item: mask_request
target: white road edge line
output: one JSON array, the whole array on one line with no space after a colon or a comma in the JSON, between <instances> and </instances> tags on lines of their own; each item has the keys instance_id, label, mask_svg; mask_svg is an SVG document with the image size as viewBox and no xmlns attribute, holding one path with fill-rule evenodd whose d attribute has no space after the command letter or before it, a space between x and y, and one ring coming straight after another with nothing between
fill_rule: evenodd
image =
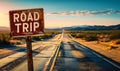
<instances>
[{"instance_id":1,"label":"white road edge line","mask_svg":"<svg viewBox=\"0 0 120 71\"><path fill-rule=\"evenodd\" d=\"M94 54L100 58L101 58L114 66L120 69L120 66L119 66L105 58L104 58L100 55L94 52L91 52Z\"/></svg>"}]
</instances>

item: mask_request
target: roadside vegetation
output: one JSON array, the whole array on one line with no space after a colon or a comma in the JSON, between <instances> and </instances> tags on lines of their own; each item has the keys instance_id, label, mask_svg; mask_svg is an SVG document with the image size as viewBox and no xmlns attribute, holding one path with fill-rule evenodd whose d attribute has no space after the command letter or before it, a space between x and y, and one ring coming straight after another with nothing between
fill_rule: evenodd
<instances>
[{"instance_id":1,"label":"roadside vegetation","mask_svg":"<svg viewBox=\"0 0 120 71\"><path fill-rule=\"evenodd\" d=\"M0 45L3 44L9 44L10 37L9 32L4 31L6 32L1 32L0 30Z\"/></svg>"},{"instance_id":2,"label":"roadside vegetation","mask_svg":"<svg viewBox=\"0 0 120 71\"><path fill-rule=\"evenodd\" d=\"M99 31L69 31L69 32L72 36L74 41L75 41L81 44L86 46L91 49L109 58L112 58L110 59L117 61L115 62L120 62L120 30L103 30Z\"/></svg>"},{"instance_id":3,"label":"roadside vegetation","mask_svg":"<svg viewBox=\"0 0 120 71\"><path fill-rule=\"evenodd\" d=\"M86 40L87 41L94 41L98 40L107 42L108 41L119 39L120 39L120 31L118 30L104 30L102 31L74 31L70 32L71 36L75 37L76 38L81 38ZM103 39L105 40L102 40Z\"/></svg>"},{"instance_id":4,"label":"roadside vegetation","mask_svg":"<svg viewBox=\"0 0 120 71\"><path fill-rule=\"evenodd\" d=\"M8 31L0 31L0 46L5 45L14 45L18 44L16 45L21 44L26 42L25 38L26 39L25 37L18 37L14 38L10 36L10 32ZM55 36L57 34L62 32L51 30L53 31L50 31L46 30L45 33L38 36L32 36L32 42L45 40L48 39L49 39Z\"/></svg>"},{"instance_id":5,"label":"roadside vegetation","mask_svg":"<svg viewBox=\"0 0 120 71\"><path fill-rule=\"evenodd\" d=\"M72 31L68 33L70 33L72 37L77 38L83 39L84 40L88 42L93 41L97 41L97 43L110 43L107 45L111 47L112 48L114 48L119 47L115 45L120 45L120 31L118 30L101 30L99 31ZM105 45L106 45L107 44L105 44Z\"/></svg>"}]
</instances>

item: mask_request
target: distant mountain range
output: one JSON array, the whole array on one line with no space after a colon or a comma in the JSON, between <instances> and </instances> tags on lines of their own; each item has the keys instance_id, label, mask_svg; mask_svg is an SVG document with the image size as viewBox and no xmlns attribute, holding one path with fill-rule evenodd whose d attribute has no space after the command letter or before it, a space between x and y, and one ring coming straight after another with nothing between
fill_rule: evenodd
<instances>
[{"instance_id":1,"label":"distant mountain range","mask_svg":"<svg viewBox=\"0 0 120 71\"><path fill-rule=\"evenodd\" d=\"M46 28L46 30L62 30L60 29L69 30L120 30L120 24L116 25L104 26L96 25L92 26L88 25L76 26L67 27L59 28L51 28L53 29ZM8 27L0 27L0 31L7 31L8 30L9 32L10 28Z\"/></svg>"},{"instance_id":2,"label":"distant mountain range","mask_svg":"<svg viewBox=\"0 0 120 71\"><path fill-rule=\"evenodd\" d=\"M88 25L76 26L67 27L59 28L55 28L55 30L61 30L59 29L70 30L120 30L120 24L116 25L104 26L96 25L92 26Z\"/></svg>"},{"instance_id":3,"label":"distant mountain range","mask_svg":"<svg viewBox=\"0 0 120 71\"><path fill-rule=\"evenodd\" d=\"M9 31L11 29L8 27L1 27L0 25L0 31Z\"/></svg>"}]
</instances>

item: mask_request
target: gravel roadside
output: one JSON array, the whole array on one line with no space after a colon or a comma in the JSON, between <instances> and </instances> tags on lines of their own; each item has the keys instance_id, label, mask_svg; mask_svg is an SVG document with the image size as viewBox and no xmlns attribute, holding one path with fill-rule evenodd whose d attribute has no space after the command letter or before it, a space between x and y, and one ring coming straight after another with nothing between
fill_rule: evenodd
<instances>
[{"instance_id":1,"label":"gravel roadside","mask_svg":"<svg viewBox=\"0 0 120 71\"><path fill-rule=\"evenodd\" d=\"M93 41L95 42L88 42L84 40L80 39L73 38L74 41L79 42L79 43L84 45L90 48L91 49L92 49L107 57L110 58L115 61L119 63L120 63L120 50L118 49L109 49L109 46L101 45L103 44L97 44L97 42Z\"/></svg>"}]
</instances>

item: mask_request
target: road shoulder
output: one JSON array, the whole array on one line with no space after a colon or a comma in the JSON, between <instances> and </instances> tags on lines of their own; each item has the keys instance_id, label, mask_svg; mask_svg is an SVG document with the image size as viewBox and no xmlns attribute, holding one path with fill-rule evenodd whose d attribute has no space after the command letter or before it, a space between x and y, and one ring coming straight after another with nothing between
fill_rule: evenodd
<instances>
[{"instance_id":1,"label":"road shoulder","mask_svg":"<svg viewBox=\"0 0 120 71\"><path fill-rule=\"evenodd\" d=\"M74 39L71 40L73 40L88 47L89 48L96 51L97 52L109 58L110 58L115 61L119 63L120 61L120 51L116 49L109 50L108 47L108 46L101 45L94 42L87 42L81 39L72 38Z\"/></svg>"}]
</instances>

